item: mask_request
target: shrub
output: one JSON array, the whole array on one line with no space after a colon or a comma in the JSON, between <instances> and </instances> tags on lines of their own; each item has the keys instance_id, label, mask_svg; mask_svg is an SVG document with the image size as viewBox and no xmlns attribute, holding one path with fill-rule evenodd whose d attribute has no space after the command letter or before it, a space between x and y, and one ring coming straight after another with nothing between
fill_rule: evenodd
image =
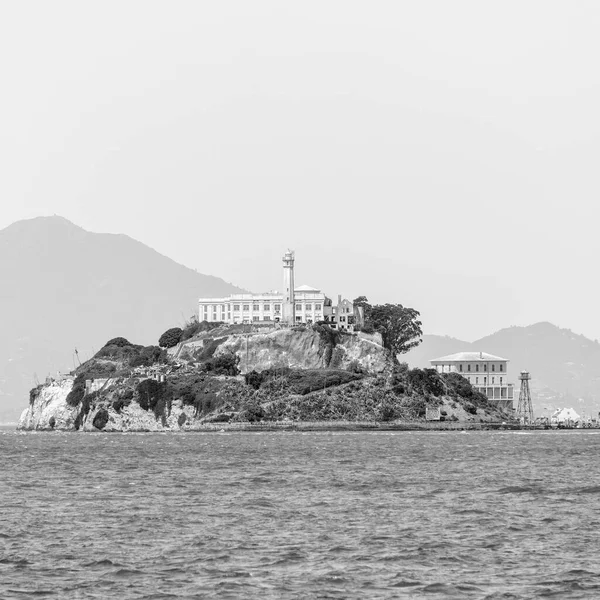
<instances>
[{"instance_id":1,"label":"shrub","mask_svg":"<svg viewBox=\"0 0 600 600\"><path fill-rule=\"evenodd\" d=\"M125 347L133 346L133 344L123 337L117 337L110 340L105 343L104 347L110 346Z\"/></svg>"},{"instance_id":2,"label":"shrub","mask_svg":"<svg viewBox=\"0 0 600 600\"><path fill-rule=\"evenodd\" d=\"M55 427L56 423L55 417L53 415L49 420L49 426L53 429Z\"/></svg>"},{"instance_id":3,"label":"shrub","mask_svg":"<svg viewBox=\"0 0 600 600\"><path fill-rule=\"evenodd\" d=\"M127 406L131 403L131 399L120 398L116 399L112 404L113 409L119 414L120 414L122 409Z\"/></svg>"},{"instance_id":4,"label":"shrub","mask_svg":"<svg viewBox=\"0 0 600 600\"><path fill-rule=\"evenodd\" d=\"M41 392L43 386L41 385L40 385L30 390L29 397L29 403L32 407L35 401L39 396Z\"/></svg>"},{"instance_id":5,"label":"shrub","mask_svg":"<svg viewBox=\"0 0 600 600\"><path fill-rule=\"evenodd\" d=\"M66 398L66 403L70 406L75 407L79 405L83 398L85 394L85 387L86 373L80 373L75 377L72 389L68 394Z\"/></svg>"},{"instance_id":6,"label":"shrub","mask_svg":"<svg viewBox=\"0 0 600 600\"><path fill-rule=\"evenodd\" d=\"M252 387L256 390L260 388L262 383L264 379L263 374L254 370L245 374L244 376L246 384Z\"/></svg>"},{"instance_id":7,"label":"shrub","mask_svg":"<svg viewBox=\"0 0 600 600\"><path fill-rule=\"evenodd\" d=\"M407 373L407 382L414 393L425 394L430 394L434 396L441 396L445 394L446 390L443 382L439 375L435 369L420 369L416 368L411 370Z\"/></svg>"},{"instance_id":8,"label":"shrub","mask_svg":"<svg viewBox=\"0 0 600 600\"><path fill-rule=\"evenodd\" d=\"M108 422L109 418L109 412L104 408L100 408L94 418L92 423L95 428L101 430L105 427Z\"/></svg>"},{"instance_id":9,"label":"shrub","mask_svg":"<svg viewBox=\"0 0 600 600\"><path fill-rule=\"evenodd\" d=\"M152 379L145 379L138 384L137 389L137 401L141 408L147 411L151 410L155 413L155 417L164 416L165 411L171 412L171 394L166 382L158 382Z\"/></svg>"},{"instance_id":10,"label":"shrub","mask_svg":"<svg viewBox=\"0 0 600 600\"><path fill-rule=\"evenodd\" d=\"M184 425L187 419L187 418L186 414L182 412L179 416L178 419L178 426L181 427Z\"/></svg>"},{"instance_id":11,"label":"shrub","mask_svg":"<svg viewBox=\"0 0 600 600\"><path fill-rule=\"evenodd\" d=\"M174 327L169 329L162 334L159 339L158 343L161 348L170 348L176 346L180 342L183 333L182 329L178 327Z\"/></svg>"},{"instance_id":12,"label":"shrub","mask_svg":"<svg viewBox=\"0 0 600 600\"><path fill-rule=\"evenodd\" d=\"M131 359L129 362L129 366L133 368L151 366L158 362L165 362L167 355L166 350L156 346L148 346L142 348L139 354Z\"/></svg>"},{"instance_id":13,"label":"shrub","mask_svg":"<svg viewBox=\"0 0 600 600\"><path fill-rule=\"evenodd\" d=\"M204 341L203 347L197 357L202 362L206 361L212 358L217 348L228 338L224 337L219 338L211 339L209 338Z\"/></svg>"},{"instance_id":14,"label":"shrub","mask_svg":"<svg viewBox=\"0 0 600 600\"><path fill-rule=\"evenodd\" d=\"M226 353L218 356L206 362L204 367L207 372L211 372L216 375L224 375L235 376L239 374L238 366L240 359L235 353Z\"/></svg>"},{"instance_id":15,"label":"shrub","mask_svg":"<svg viewBox=\"0 0 600 600\"><path fill-rule=\"evenodd\" d=\"M254 422L259 421L263 419L265 415L264 411L259 401L255 398L251 398L244 402L240 411L238 414L238 420L243 421Z\"/></svg>"}]
</instances>

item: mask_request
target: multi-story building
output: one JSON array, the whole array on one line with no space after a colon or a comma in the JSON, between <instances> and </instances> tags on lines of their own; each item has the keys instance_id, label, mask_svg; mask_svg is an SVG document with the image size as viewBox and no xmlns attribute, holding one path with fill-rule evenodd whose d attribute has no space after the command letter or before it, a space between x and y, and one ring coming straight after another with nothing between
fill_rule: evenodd
<instances>
[{"instance_id":1,"label":"multi-story building","mask_svg":"<svg viewBox=\"0 0 600 600\"><path fill-rule=\"evenodd\" d=\"M321 290L306 285L294 287L294 253L288 250L283 257L283 292L274 291L261 294L235 294L221 298L199 298L199 321L222 322L230 324L279 323L290 325L327 321L335 328L353 331L355 322L353 303L338 296L338 306L333 306L332 302Z\"/></svg>"},{"instance_id":2,"label":"multi-story building","mask_svg":"<svg viewBox=\"0 0 600 600\"><path fill-rule=\"evenodd\" d=\"M440 373L456 372L466 378L476 390L486 395L489 400L505 401L501 403L512 408L514 396L514 385L508 382L508 360L503 358L482 352L461 352L431 360L430 364Z\"/></svg>"}]
</instances>

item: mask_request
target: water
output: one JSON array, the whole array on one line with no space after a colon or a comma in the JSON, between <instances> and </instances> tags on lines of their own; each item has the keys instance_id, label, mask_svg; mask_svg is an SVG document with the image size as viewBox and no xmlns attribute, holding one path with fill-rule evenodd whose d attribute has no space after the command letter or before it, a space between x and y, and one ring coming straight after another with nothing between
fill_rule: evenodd
<instances>
[{"instance_id":1,"label":"water","mask_svg":"<svg viewBox=\"0 0 600 600\"><path fill-rule=\"evenodd\" d=\"M599 530L600 484L600 436L594 432L337 433L88 434L40 433L21 434L5 429L0 431L0 598L302 598L579 598L600 597Z\"/></svg>"}]
</instances>

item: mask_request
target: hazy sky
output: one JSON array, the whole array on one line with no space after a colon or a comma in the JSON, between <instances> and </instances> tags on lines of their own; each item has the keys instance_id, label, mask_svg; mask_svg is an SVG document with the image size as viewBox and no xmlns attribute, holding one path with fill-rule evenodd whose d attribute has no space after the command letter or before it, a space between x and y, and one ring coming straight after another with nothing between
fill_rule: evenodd
<instances>
[{"instance_id":1,"label":"hazy sky","mask_svg":"<svg viewBox=\"0 0 600 600\"><path fill-rule=\"evenodd\" d=\"M312 284L332 296L365 294L374 302L399 302L420 309L426 332L454 335L471 340L509 325L548 321L600 339L599 299L600 155L600 2L534 1L295 2L47 1L0 2L0 160L2 164L0 229L21 218L58 213L90 231L126 233L179 262L255 291L280 287L281 256L288 246L297 251L297 284Z\"/></svg>"}]
</instances>

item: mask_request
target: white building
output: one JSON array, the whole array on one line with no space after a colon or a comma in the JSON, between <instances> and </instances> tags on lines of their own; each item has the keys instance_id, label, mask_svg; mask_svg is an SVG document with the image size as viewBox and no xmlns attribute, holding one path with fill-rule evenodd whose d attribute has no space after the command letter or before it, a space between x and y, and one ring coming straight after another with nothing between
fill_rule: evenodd
<instances>
[{"instance_id":1,"label":"white building","mask_svg":"<svg viewBox=\"0 0 600 600\"><path fill-rule=\"evenodd\" d=\"M556 409L555 412L551 415L550 420L552 424L568 426L572 426L580 422L581 418L579 414L572 408L564 408L560 409Z\"/></svg>"},{"instance_id":2,"label":"white building","mask_svg":"<svg viewBox=\"0 0 600 600\"><path fill-rule=\"evenodd\" d=\"M468 380L476 390L484 394L492 400L514 401L514 385L508 382L508 360L503 358L482 352L461 352L431 360L430 364L440 373L446 373L455 372L460 374Z\"/></svg>"},{"instance_id":3,"label":"white building","mask_svg":"<svg viewBox=\"0 0 600 600\"><path fill-rule=\"evenodd\" d=\"M338 296L338 306L333 306L332 302L321 290L306 285L294 287L294 253L288 250L283 257L283 292L274 291L261 294L235 294L221 298L199 298L199 321L222 322L229 324L283 323L289 325L315 323L321 321L328 321L331 327L353 331L355 322L353 303Z\"/></svg>"}]
</instances>

